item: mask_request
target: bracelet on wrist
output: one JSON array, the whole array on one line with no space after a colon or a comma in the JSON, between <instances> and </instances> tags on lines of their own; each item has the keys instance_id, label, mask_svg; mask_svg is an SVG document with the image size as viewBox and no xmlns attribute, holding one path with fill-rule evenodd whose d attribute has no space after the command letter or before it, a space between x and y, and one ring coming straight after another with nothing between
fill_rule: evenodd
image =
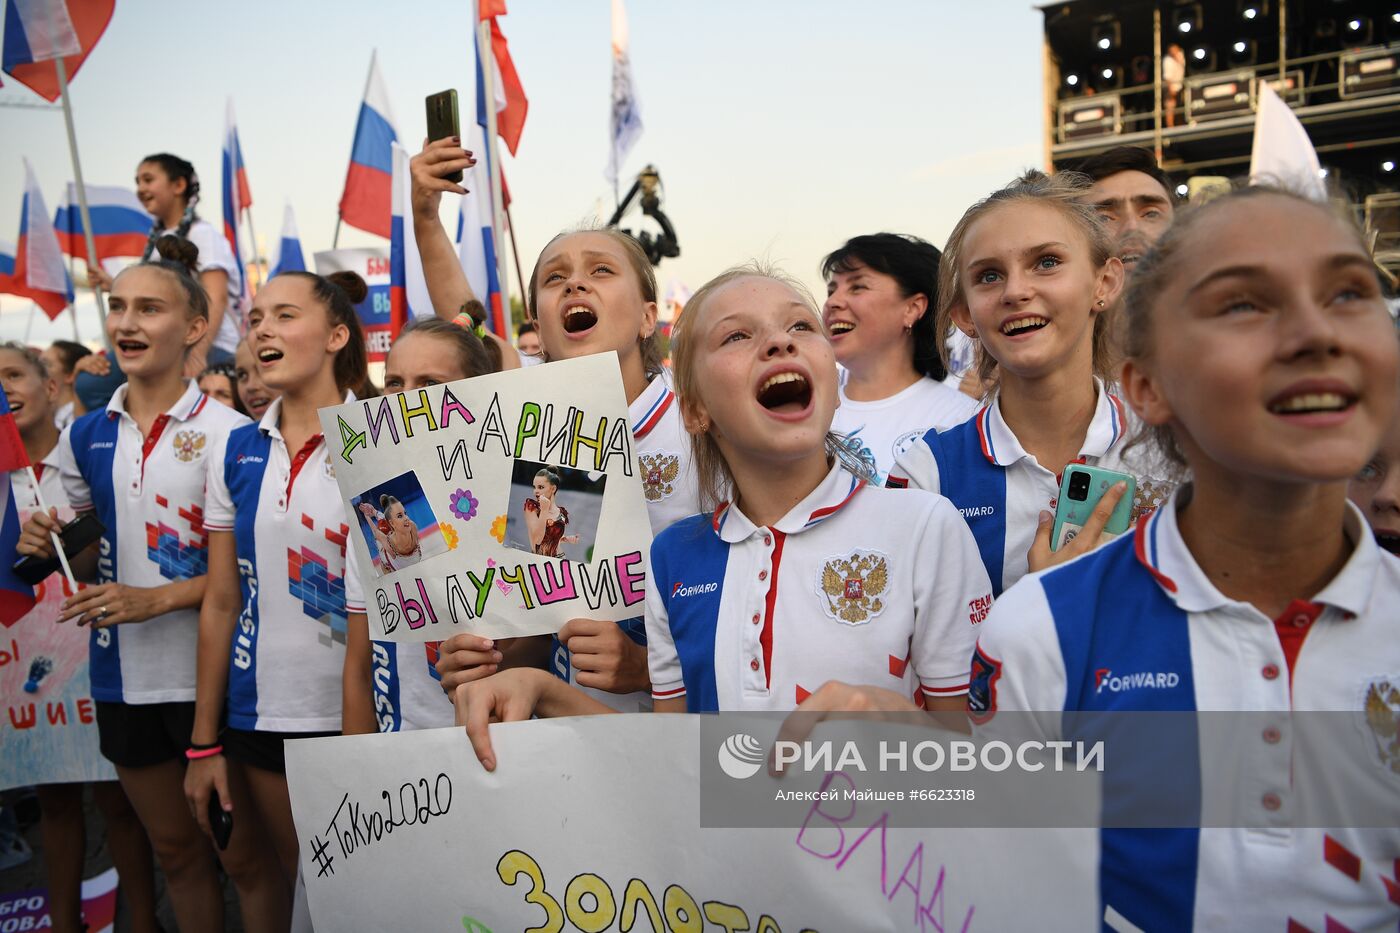
<instances>
[{"instance_id":1,"label":"bracelet on wrist","mask_svg":"<svg viewBox=\"0 0 1400 933\"><path fill-rule=\"evenodd\" d=\"M203 747L191 747L185 751L185 758L190 761L200 760L217 756L223 754L223 746L220 744Z\"/></svg>"}]
</instances>

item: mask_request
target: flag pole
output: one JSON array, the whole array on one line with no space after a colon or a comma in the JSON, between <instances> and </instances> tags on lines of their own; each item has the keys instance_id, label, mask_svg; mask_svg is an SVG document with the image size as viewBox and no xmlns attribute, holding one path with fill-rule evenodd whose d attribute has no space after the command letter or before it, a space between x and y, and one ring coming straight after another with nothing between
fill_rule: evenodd
<instances>
[{"instance_id":1,"label":"flag pole","mask_svg":"<svg viewBox=\"0 0 1400 933\"><path fill-rule=\"evenodd\" d=\"M101 287L92 276L93 270L100 269L97 259L97 255L78 150L64 58L60 56L54 59L64 115L77 192L80 215L83 226L90 283L93 289L104 341L115 354L107 335L105 324L105 300ZM76 331L76 304L74 310Z\"/></svg>"},{"instance_id":2,"label":"flag pole","mask_svg":"<svg viewBox=\"0 0 1400 933\"><path fill-rule=\"evenodd\" d=\"M264 276L266 268L263 264L254 228L251 207L245 209L245 215L247 219L251 239L254 264L258 274L257 279L258 289L264 284Z\"/></svg>"},{"instance_id":3,"label":"flag pole","mask_svg":"<svg viewBox=\"0 0 1400 933\"><path fill-rule=\"evenodd\" d=\"M64 574L69 584L72 593L77 593L79 588L60 539L57 533L50 531L50 538L53 544ZM41 492L39 480L31 464L26 462L25 469L40 509L48 515L50 509Z\"/></svg>"},{"instance_id":4,"label":"flag pole","mask_svg":"<svg viewBox=\"0 0 1400 933\"><path fill-rule=\"evenodd\" d=\"M514 232L513 219L511 215L509 205L505 205L506 227L509 234L511 249L517 274L517 280L520 286L522 296L526 293L527 289L520 263L520 256ZM510 314L509 308L505 308L505 312L508 318Z\"/></svg>"},{"instance_id":5,"label":"flag pole","mask_svg":"<svg viewBox=\"0 0 1400 933\"><path fill-rule=\"evenodd\" d=\"M73 329L74 343L81 343L78 328L76 298L75 294L75 300L69 307ZM76 282L76 276L74 270L75 257L69 254L69 276L71 281ZM28 341L28 334L26 334L26 344Z\"/></svg>"},{"instance_id":6,"label":"flag pole","mask_svg":"<svg viewBox=\"0 0 1400 933\"><path fill-rule=\"evenodd\" d=\"M338 248L338 239L341 228L342 218L338 211L337 221L334 232L333 237L332 249Z\"/></svg>"},{"instance_id":7,"label":"flag pole","mask_svg":"<svg viewBox=\"0 0 1400 933\"><path fill-rule=\"evenodd\" d=\"M503 200L494 77L495 67L494 52L491 40L491 23L487 20L481 20L479 13L476 32L479 59L482 63L483 91L487 120L487 144L491 181L493 242L504 313L508 315L510 306L507 268L505 261L502 234L505 223Z\"/></svg>"}]
</instances>

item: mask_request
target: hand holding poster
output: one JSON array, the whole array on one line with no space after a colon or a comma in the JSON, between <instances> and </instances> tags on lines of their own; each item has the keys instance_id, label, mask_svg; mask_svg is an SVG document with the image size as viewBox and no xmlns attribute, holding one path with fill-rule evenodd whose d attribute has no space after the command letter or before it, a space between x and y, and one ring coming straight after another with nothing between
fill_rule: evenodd
<instances>
[{"instance_id":1,"label":"hand holding poster","mask_svg":"<svg viewBox=\"0 0 1400 933\"><path fill-rule=\"evenodd\" d=\"M448 729L287 742L287 773L311 912L317 929L335 930L604 931L853 931L1083 930L1096 928L1098 833L1096 829L911 829L882 801L845 799L795 803L798 825L735 829L703 825L702 788L717 781L809 794L817 785L759 775L724 777L700 715L630 715L522 722L490 727L499 768L485 773L461 729ZM1074 773L1074 787L1081 791L1093 776Z\"/></svg>"},{"instance_id":2,"label":"hand holding poster","mask_svg":"<svg viewBox=\"0 0 1400 933\"><path fill-rule=\"evenodd\" d=\"M572 617L621 620L641 614L650 531L616 354L600 354L321 409L321 418L341 492L367 598L372 639L435 642L462 631L500 638L556 631Z\"/></svg>"},{"instance_id":3,"label":"hand holding poster","mask_svg":"<svg viewBox=\"0 0 1400 933\"><path fill-rule=\"evenodd\" d=\"M113 780L116 776L111 764L100 755L88 671L89 631L72 623L56 624L68 592L62 575L55 573L36 587L34 608L10 627L0 626L0 700L7 712L0 724L0 790L34 784ZM58 509L60 521L72 520L74 512L66 507ZM21 513L22 522L30 515Z\"/></svg>"}]
</instances>

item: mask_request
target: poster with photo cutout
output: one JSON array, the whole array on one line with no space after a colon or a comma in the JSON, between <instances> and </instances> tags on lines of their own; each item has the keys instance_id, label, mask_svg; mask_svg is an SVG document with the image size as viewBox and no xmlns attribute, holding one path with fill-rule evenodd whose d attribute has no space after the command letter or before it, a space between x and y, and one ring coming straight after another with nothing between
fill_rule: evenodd
<instances>
[{"instance_id":1,"label":"poster with photo cutout","mask_svg":"<svg viewBox=\"0 0 1400 933\"><path fill-rule=\"evenodd\" d=\"M650 528L617 357L609 353L484 376L322 409L320 415L348 524L359 531L348 539L362 579L372 639L410 642L439 641L462 631L493 638L555 632L572 617L620 620L642 615Z\"/></svg>"}]
</instances>

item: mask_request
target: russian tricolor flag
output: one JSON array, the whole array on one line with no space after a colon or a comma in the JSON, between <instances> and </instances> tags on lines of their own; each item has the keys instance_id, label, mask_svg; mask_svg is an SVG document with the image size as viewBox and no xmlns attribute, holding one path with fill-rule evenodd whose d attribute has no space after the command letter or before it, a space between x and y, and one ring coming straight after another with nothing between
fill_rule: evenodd
<instances>
[{"instance_id":1,"label":"russian tricolor flag","mask_svg":"<svg viewBox=\"0 0 1400 933\"><path fill-rule=\"evenodd\" d=\"M55 60L62 57L68 79L72 80L106 28L112 16L115 0L10 0L6 7L2 69L52 103L60 97Z\"/></svg>"},{"instance_id":2,"label":"russian tricolor flag","mask_svg":"<svg viewBox=\"0 0 1400 933\"><path fill-rule=\"evenodd\" d=\"M239 219L243 211L252 205L252 200L238 136L232 100L228 99L226 113L226 127L222 155L222 202L224 234L237 261L240 280L239 284L242 294L247 295L247 284L238 232Z\"/></svg>"},{"instance_id":3,"label":"russian tricolor flag","mask_svg":"<svg viewBox=\"0 0 1400 933\"><path fill-rule=\"evenodd\" d=\"M283 226L278 243L276 256L272 264L269 278L285 272L306 271L303 252L297 229L292 206L289 203L285 205Z\"/></svg>"},{"instance_id":4,"label":"russian tricolor flag","mask_svg":"<svg viewBox=\"0 0 1400 933\"><path fill-rule=\"evenodd\" d=\"M0 483L0 537L0 623L7 627L15 623L32 609L36 602L33 589L18 578L11 568L20 534L20 523L12 492L9 472L30 466L29 460L4 392L0 387L0 471L5 471Z\"/></svg>"},{"instance_id":5,"label":"russian tricolor flag","mask_svg":"<svg viewBox=\"0 0 1400 933\"><path fill-rule=\"evenodd\" d=\"M153 222L134 193L128 189L117 186L86 185L86 193L98 261L116 257L140 257L145 249ZM82 219L76 185L70 182L55 215L54 225L61 249L67 256L87 259Z\"/></svg>"},{"instance_id":6,"label":"russian tricolor flag","mask_svg":"<svg viewBox=\"0 0 1400 933\"><path fill-rule=\"evenodd\" d=\"M341 219L347 224L386 238L391 238L392 187L393 159L391 146L397 139L389 98L377 62L377 55L372 54L366 89L358 117L347 178L339 207Z\"/></svg>"},{"instance_id":7,"label":"russian tricolor flag","mask_svg":"<svg viewBox=\"0 0 1400 933\"><path fill-rule=\"evenodd\" d=\"M24 162L26 177L18 243L15 251L13 270L8 279L0 278L0 291L32 299L54 320L74 299L73 285L64 263L63 255L31 166L26 158Z\"/></svg>"}]
</instances>

